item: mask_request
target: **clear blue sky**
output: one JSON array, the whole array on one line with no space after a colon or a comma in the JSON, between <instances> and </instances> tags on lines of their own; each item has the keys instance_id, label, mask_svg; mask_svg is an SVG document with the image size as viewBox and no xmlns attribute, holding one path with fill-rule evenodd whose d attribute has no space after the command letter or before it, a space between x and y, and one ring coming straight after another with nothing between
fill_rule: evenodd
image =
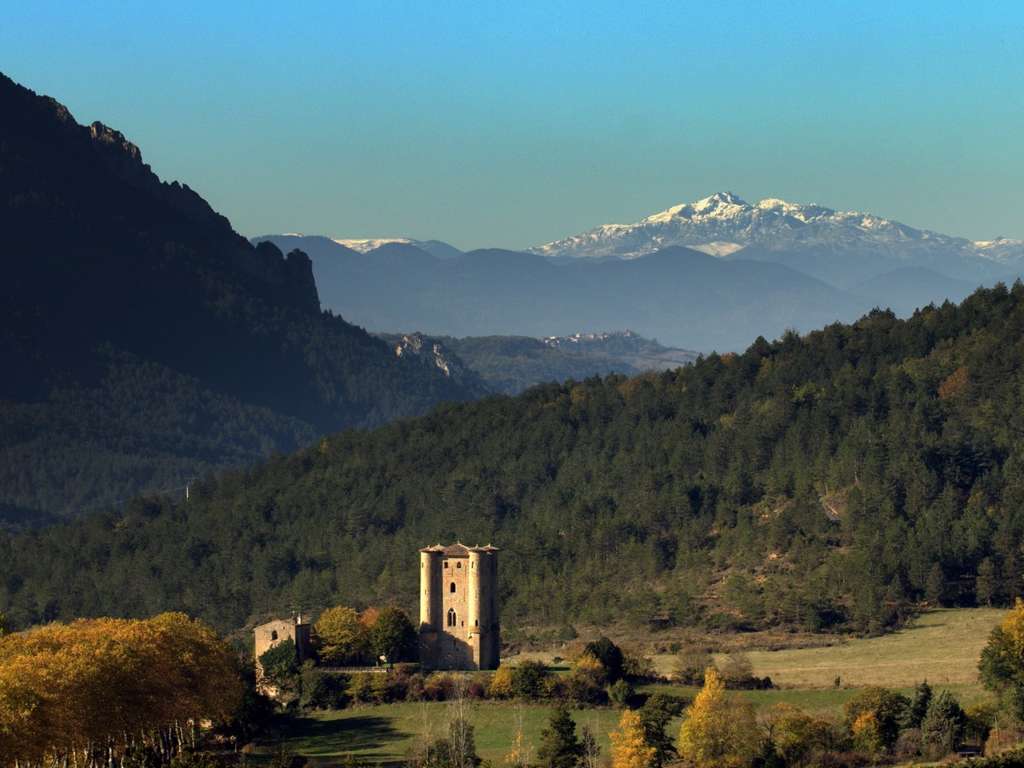
<instances>
[{"instance_id":1,"label":"clear blue sky","mask_svg":"<svg viewBox=\"0 0 1024 768\"><path fill-rule=\"evenodd\" d=\"M21 83L64 101L81 123L99 119L125 132L161 176L190 183L246 235L290 230L353 237L395 235L444 239L462 247L531 245L603 223L629 221L679 202L728 189L751 201L768 196L876 212L914 225L974 238L1024 235L1024 2L671 2L667 3L443 2L45 2L6 3L0 28L0 69Z\"/></svg>"}]
</instances>

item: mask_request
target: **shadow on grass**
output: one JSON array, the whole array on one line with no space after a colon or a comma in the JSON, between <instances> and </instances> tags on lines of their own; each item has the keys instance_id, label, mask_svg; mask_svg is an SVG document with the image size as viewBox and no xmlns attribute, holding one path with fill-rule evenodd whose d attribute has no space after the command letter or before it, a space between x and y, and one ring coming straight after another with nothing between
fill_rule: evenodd
<instances>
[{"instance_id":1,"label":"shadow on grass","mask_svg":"<svg viewBox=\"0 0 1024 768\"><path fill-rule=\"evenodd\" d=\"M407 735L395 729L390 719L378 716L364 715L334 719L296 717L280 724L275 735L261 745L264 749L283 743L293 753L312 758L338 757L350 753L358 754L361 758L374 763L385 763L400 762L404 756L396 752L388 753L388 746L406 739ZM320 765L322 760L315 760Z\"/></svg>"}]
</instances>

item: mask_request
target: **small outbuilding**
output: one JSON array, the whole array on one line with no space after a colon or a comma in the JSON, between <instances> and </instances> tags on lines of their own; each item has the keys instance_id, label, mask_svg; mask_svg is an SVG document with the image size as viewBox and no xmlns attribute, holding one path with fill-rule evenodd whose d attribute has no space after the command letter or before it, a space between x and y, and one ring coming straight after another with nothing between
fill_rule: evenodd
<instances>
[{"instance_id":1,"label":"small outbuilding","mask_svg":"<svg viewBox=\"0 0 1024 768\"><path fill-rule=\"evenodd\" d=\"M303 622L300 615L289 619L278 619L267 622L254 628L254 657L258 674L261 674L259 659L263 654L280 643L289 640L294 643L299 664L313 656L313 652L311 640L311 624Z\"/></svg>"}]
</instances>

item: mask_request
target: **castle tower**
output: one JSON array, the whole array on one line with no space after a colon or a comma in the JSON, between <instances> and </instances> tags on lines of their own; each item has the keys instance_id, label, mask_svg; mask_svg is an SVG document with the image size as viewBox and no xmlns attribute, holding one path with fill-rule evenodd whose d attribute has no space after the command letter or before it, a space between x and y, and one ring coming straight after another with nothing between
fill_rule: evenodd
<instances>
[{"instance_id":1,"label":"castle tower","mask_svg":"<svg viewBox=\"0 0 1024 768\"><path fill-rule=\"evenodd\" d=\"M441 552L431 548L420 549L420 584L421 588L420 603L420 623L421 629L426 628L436 631L441 628L441 607L442 601L440 571L439 567Z\"/></svg>"},{"instance_id":2,"label":"castle tower","mask_svg":"<svg viewBox=\"0 0 1024 768\"><path fill-rule=\"evenodd\" d=\"M458 543L447 547L439 544L421 549L420 639L421 661L425 667L444 669L496 669L500 659L500 628L496 606L497 568L497 548L489 545L485 547L468 547Z\"/></svg>"}]
</instances>

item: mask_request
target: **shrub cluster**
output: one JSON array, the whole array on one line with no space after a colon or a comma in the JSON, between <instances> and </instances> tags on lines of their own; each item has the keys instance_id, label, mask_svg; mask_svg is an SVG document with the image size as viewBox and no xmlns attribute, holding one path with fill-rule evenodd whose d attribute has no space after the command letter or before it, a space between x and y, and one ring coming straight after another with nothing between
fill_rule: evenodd
<instances>
[{"instance_id":1,"label":"shrub cluster","mask_svg":"<svg viewBox=\"0 0 1024 768\"><path fill-rule=\"evenodd\" d=\"M752 666L747 656L742 653L729 654L720 662L716 662L708 648L699 646L685 646L678 649L673 676L674 681L684 685L703 685L706 670L713 667L719 674L727 688L738 690L761 690L775 688L774 684L769 676L759 677L753 674Z\"/></svg>"}]
</instances>

